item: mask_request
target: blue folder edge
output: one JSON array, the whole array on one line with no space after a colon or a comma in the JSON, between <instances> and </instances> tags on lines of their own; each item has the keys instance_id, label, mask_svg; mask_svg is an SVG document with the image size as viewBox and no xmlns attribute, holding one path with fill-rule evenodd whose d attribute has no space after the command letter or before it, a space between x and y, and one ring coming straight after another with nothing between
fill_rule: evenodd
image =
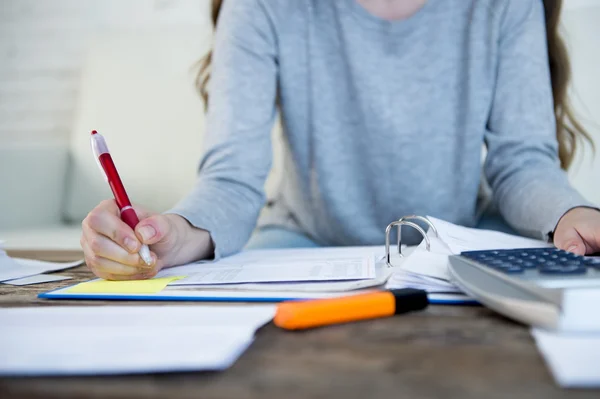
<instances>
[{"instance_id":1,"label":"blue folder edge","mask_svg":"<svg viewBox=\"0 0 600 399\"><path fill-rule=\"evenodd\" d=\"M127 295L111 294L82 294L56 293L56 291L60 291L76 285L73 285L60 288L38 294L38 298L45 299L60 299L83 300L115 300L156 301L178 301L215 302L280 302L294 300L303 300L307 298L282 297L270 297L266 298L258 297L225 297L195 296L191 292L189 296L174 296L146 294ZM473 300L451 299L430 299L429 302L434 305L480 305L478 301Z\"/></svg>"}]
</instances>

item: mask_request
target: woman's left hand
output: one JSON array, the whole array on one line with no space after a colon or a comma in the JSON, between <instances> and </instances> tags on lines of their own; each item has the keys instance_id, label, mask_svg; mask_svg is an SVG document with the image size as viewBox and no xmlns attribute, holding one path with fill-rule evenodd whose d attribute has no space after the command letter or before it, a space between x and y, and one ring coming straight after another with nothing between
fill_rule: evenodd
<instances>
[{"instance_id":1,"label":"woman's left hand","mask_svg":"<svg viewBox=\"0 0 600 399\"><path fill-rule=\"evenodd\" d=\"M590 208L582 207L578 207L570 210L561 218L556 228L554 235L554 243L557 248L565 250L581 255L589 255L600 252L600 211Z\"/></svg>"}]
</instances>

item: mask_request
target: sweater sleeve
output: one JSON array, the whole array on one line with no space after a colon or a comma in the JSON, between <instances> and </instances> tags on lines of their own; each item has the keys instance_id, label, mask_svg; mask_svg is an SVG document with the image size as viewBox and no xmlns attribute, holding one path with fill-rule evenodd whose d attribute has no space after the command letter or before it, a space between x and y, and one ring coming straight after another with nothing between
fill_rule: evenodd
<instances>
[{"instance_id":1,"label":"sweater sleeve","mask_svg":"<svg viewBox=\"0 0 600 399\"><path fill-rule=\"evenodd\" d=\"M548 239L559 220L569 209L578 206L592 206L569 183L567 174L560 168L547 49L543 3L538 0L511 0L503 18L500 34L496 87L485 140L488 150L484 171L492 189L494 201L504 218L520 233L541 239Z\"/></svg>"},{"instance_id":2,"label":"sweater sleeve","mask_svg":"<svg viewBox=\"0 0 600 399\"><path fill-rule=\"evenodd\" d=\"M272 163L271 133L276 111L275 102L277 74L276 43L272 21L259 0L224 1L217 25L212 60L206 134L204 141L205 151L200 163L198 178L190 193L168 212L180 215L189 221L193 226L207 230L210 234L215 246L215 258L229 255L238 251L244 246L257 222L259 213L265 201L264 184Z\"/></svg>"}]
</instances>

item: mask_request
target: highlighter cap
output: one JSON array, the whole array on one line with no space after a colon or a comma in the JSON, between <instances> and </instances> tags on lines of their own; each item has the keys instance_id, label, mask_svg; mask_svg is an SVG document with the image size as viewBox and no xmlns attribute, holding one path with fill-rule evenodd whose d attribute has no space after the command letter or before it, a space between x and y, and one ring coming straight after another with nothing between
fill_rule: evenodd
<instances>
[{"instance_id":1,"label":"highlighter cap","mask_svg":"<svg viewBox=\"0 0 600 399\"><path fill-rule=\"evenodd\" d=\"M392 289L388 291L394 296L395 304L395 314L400 314L408 312L421 310L426 308L429 304L427 292L423 290L411 288L404 288L400 289Z\"/></svg>"}]
</instances>

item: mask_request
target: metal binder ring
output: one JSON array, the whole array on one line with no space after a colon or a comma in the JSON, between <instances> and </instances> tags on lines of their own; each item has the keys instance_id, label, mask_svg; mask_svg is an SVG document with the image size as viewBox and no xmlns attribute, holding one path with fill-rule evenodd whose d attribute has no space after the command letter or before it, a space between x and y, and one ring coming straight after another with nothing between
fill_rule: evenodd
<instances>
[{"instance_id":1,"label":"metal binder ring","mask_svg":"<svg viewBox=\"0 0 600 399\"><path fill-rule=\"evenodd\" d=\"M437 230L433 223L427 218L422 216L416 215L408 215L399 219L400 222L412 219L416 219L421 221L427 224L432 231L434 232L436 237L440 237ZM401 227L399 227L398 230L397 242L398 252L401 253Z\"/></svg>"},{"instance_id":2,"label":"metal binder ring","mask_svg":"<svg viewBox=\"0 0 600 399\"><path fill-rule=\"evenodd\" d=\"M394 226L398 226L398 230L400 231L402 226L405 225L412 227L418 231L423 237L425 241L427 251L429 251L431 246L429 237L428 237L426 232L420 226L415 223L404 220L398 220L400 221L395 221L389 224L386 229L385 245L386 255L386 262L388 267L394 267L391 263L390 248L390 240L389 236L391 231ZM398 253L402 256L401 249L399 245L399 249Z\"/></svg>"}]
</instances>

